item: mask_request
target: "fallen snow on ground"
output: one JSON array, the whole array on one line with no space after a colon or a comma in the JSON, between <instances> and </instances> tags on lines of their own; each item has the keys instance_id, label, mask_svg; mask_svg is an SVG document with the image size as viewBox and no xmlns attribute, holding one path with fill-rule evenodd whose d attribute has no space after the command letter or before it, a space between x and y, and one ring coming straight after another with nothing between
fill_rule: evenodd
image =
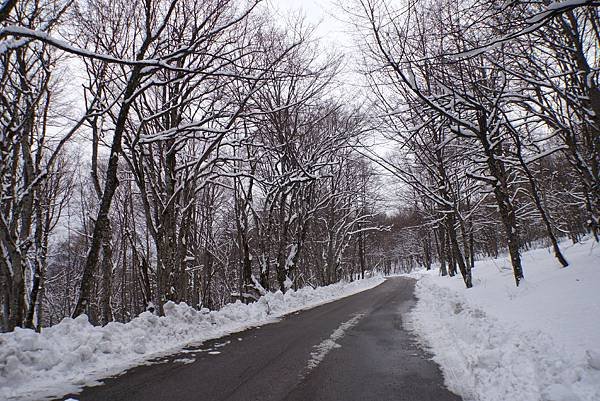
<instances>
[{"instance_id":1,"label":"fallen snow on ground","mask_svg":"<svg viewBox=\"0 0 600 401\"><path fill-rule=\"evenodd\" d=\"M355 326L366 314L357 314L347 321L342 323L339 327L334 330L330 337L326 339L319 344L313 347L316 349L311 353L311 357L307 364L308 370L312 370L319 365L330 351L336 348L340 348L341 346L337 341L341 339L345 335L346 331Z\"/></svg>"},{"instance_id":2,"label":"fallen snow on ground","mask_svg":"<svg viewBox=\"0 0 600 401\"><path fill-rule=\"evenodd\" d=\"M563 244L564 253L571 266L562 269L548 249L538 249L522 253L525 279L519 287L515 287L509 260L505 258L477 262L473 271L474 287L466 291L460 277L440 277L433 271L422 274L416 286L417 304L411 313L407 325L415 330L434 355L434 360L441 365L448 387L468 401L600 401L600 246L593 241L575 245Z\"/></svg>"},{"instance_id":3,"label":"fallen snow on ground","mask_svg":"<svg viewBox=\"0 0 600 401\"><path fill-rule=\"evenodd\" d=\"M127 324L113 322L103 327L92 326L84 315L74 319L67 318L55 326L44 329L40 335L30 330L18 329L12 333L0 334L0 400L40 400L46 397L58 397L79 391L83 386L97 384L99 379L120 373L129 368L177 351L189 344L219 337L255 326L273 322L284 315L296 311L313 307L375 287L385 281L381 276L347 283L343 282L314 289L309 287L294 291L269 293L252 304L246 305L239 302L227 305L219 311L198 311L184 304L167 303L164 307L166 316L161 318L146 311Z\"/></svg>"}]
</instances>

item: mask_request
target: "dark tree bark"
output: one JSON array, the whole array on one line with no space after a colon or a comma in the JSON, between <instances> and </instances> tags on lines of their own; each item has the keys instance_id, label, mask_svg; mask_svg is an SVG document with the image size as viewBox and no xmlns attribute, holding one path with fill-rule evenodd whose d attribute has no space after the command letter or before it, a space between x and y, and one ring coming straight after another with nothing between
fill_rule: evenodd
<instances>
[{"instance_id":1,"label":"dark tree bark","mask_svg":"<svg viewBox=\"0 0 600 401\"><path fill-rule=\"evenodd\" d=\"M113 198L118 185L118 162L122 147L122 140L133 96L138 86L141 76L142 66L136 66L131 71L126 89L123 94L123 103L120 109L115 125L113 137L102 196L96 219L94 224L90 246L85 263L80 287L78 300L71 317L77 317L85 312L91 300L91 293L93 282L93 278L98 262L100 249L104 240L104 234L110 230L109 213ZM140 58L142 57L150 43L149 38L142 47L143 51L140 52Z\"/></svg>"}]
</instances>

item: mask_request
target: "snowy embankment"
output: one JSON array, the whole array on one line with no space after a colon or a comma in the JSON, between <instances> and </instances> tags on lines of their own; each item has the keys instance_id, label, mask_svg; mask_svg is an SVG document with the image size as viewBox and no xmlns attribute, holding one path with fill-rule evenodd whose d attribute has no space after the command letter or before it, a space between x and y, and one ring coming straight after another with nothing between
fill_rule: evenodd
<instances>
[{"instance_id":1,"label":"snowy embankment","mask_svg":"<svg viewBox=\"0 0 600 401\"><path fill-rule=\"evenodd\" d=\"M17 329L14 333L0 334L0 400L39 400L45 397L57 397L72 392L77 392L83 385L93 385L100 379L116 374L154 358L175 352L189 344L216 338L255 326L273 322L284 315L300 310L310 308L375 287L385 281L381 276L348 283L343 282L314 289L308 287L295 291L269 293L254 303L246 305L239 302L227 305L219 311L200 312L184 304L167 303L164 308L166 316L161 318L146 311L127 324L113 322L103 327L92 326L84 315L74 319L67 318L57 325L43 330L40 335L30 330Z\"/></svg>"},{"instance_id":2,"label":"snowy embankment","mask_svg":"<svg viewBox=\"0 0 600 401\"><path fill-rule=\"evenodd\" d=\"M538 249L523 253L525 281L516 289L509 261L505 258L477 262L473 271L474 287L466 291L460 277L440 277L434 272L427 272L419 278L416 292L418 301L406 324L418 334L434 355L434 360L441 365L447 386L468 401L600 401L600 246L589 239L586 243L574 245L563 244L564 253L571 265L563 270L547 249Z\"/></svg>"}]
</instances>

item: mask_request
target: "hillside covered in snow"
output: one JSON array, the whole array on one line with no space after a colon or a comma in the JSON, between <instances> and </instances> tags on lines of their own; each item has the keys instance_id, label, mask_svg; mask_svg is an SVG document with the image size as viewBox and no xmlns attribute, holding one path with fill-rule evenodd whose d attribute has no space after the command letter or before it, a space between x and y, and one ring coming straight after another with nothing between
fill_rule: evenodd
<instances>
[{"instance_id":1,"label":"hillside covered in snow","mask_svg":"<svg viewBox=\"0 0 600 401\"><path fill-rule=\"evenodd\" d=\"M450 389L462 395L465 401L589 401L600 400L600 247L592 240L574 245L563 244L564 252L570 263L569 267L562 269L548 249L535 249L523 253L525 280L516 288L508 258L490 259L476 262L473 272L474 287L466 290L460 277L440 277L435 270L420 272L416 292L419 300L407 325L416 331L442 368L446 382Z\"/></svg>"}]
</instances>

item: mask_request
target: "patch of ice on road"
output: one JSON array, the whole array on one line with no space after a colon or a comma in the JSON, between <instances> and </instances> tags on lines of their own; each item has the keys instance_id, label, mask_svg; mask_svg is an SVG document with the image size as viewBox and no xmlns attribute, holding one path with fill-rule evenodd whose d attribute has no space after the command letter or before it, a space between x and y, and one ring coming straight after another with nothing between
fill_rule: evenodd
<instances>
[{"instance_id":1,"label":"patch of ice on road","mask_svg":"<svg viewBox=\"0 0 600 401\"><path fill-rule=\"evenodd\" d=\"M173 360L173 363L192 364L191 363L195 362L195 359L193 358L180 358Z\"/></svg>"},{"instance_id":2,"label":"patch of ice on road","mask_svg":"<svg viewBox=\"0 0 600 401\"><path fill-rule=\"evenodd\" d=\"M191 348L189 349L185 349L180 351L179 353L197 353L199 350L196 348Z\"/></svg>"},{"instance_id":3,"label":"patch of ice on road","mask_svg":"<svg viewBox=\"0 0 600 401\"><path fill-rule=\"evenodd\" d=\"M341 324L330 336L330 337L314 347L315 351L311 353L311 359L309 360L307 366L310 371L319 365L325 357L332 349L342 347L336 342L345 335L346 331L355 326L366 314L358 314L349 320Z\"/></svg>"}]
</instances>

